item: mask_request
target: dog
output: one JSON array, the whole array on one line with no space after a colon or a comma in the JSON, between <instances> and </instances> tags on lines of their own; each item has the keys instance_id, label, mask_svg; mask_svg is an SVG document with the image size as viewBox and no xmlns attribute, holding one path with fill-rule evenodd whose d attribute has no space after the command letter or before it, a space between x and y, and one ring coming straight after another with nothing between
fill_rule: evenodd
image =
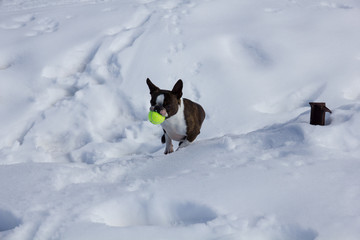
<instances>
[{"instance_id":1,"label":"dog","mask_svg":"<svg viewBox=\"0 0 360 240\"><path fill-rule=\"evenodd\" d=\"M165 117L164 121L161 125L163 129L164 133L161 139L162 143L166 143L165 151L164 154L168 154L173 152L172 140L179 141L178 149L185 147L192 143L200 133L201 126L205 118L205 112L202 106L188 99L182 97L183 83L181 79L178 80L171 91L161 89L152 83L148 77L146 81L149 88L151 97L150 104L151 104L150 111L155 111Z\"/></svg>"}]
</instances>

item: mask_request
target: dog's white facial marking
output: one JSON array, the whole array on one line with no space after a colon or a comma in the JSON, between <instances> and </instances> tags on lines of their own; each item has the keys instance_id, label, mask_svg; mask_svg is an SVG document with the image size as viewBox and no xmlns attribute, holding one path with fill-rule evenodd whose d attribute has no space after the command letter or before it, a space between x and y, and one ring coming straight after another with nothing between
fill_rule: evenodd
<instances>
[{"instance_id":1,"label":"dog's white facial marking","mask_svg":"<svg viewBox=\"0 0 360 240\"><path fill-rule=\"evenodd\" d=\"M156 100L156 104L162 106L164 102L164 94L161 94L157 96Z\"/></svg>"}]
</instances>

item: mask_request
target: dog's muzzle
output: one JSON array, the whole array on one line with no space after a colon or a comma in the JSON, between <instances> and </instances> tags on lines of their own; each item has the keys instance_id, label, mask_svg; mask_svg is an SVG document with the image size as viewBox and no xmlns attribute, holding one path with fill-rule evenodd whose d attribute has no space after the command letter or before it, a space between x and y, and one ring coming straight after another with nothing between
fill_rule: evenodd
<instances>
[{"instance_id":1,"label":"dog's muzzle","mask_svg":"<svg viewBox=\"0 0 360 240\"><path fill-rule=\"evenodd\" d=\"M157 105L155 106L154 107L154 111L160 114L161 110L164 109L164 108Z\"/></svg>"},{"instance_id":2,"label":"dog's muzzle","mask_svg":"<svg viewBox=\"0 0 360 240\"><path fill-rule=\"evenodd\" d=\"M150 111L154 111L166 117L167 117L167 113L165 108L161 106L155 105L156 106L151 106L150 109Z\"/></svg>"}]
</instances>

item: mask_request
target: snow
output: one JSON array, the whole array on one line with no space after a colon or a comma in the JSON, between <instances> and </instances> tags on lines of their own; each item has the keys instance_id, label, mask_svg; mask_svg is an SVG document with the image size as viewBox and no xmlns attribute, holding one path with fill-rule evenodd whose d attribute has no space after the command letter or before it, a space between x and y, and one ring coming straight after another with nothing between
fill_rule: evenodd
<instances>
[{"instance_id":1,"label":"snow","mask_svg":"<svg viewBox=\"0 0 360 240\"><path fill-rule=\"evenodd\" d=\"M0 238L5 240L56 239L228 239L355 240L360 238L360 46L360 2L353 0L283 0L279 1L209 0L2 0L0 6ZM160 88L171 89L180 77L184 82L184 97L200 103L207 113L201 133L194 143L169 155L163 155L164 147L160 140L163 130L147 121L150 97L145 81L148 76ZM326 115L327 126L310 126L310 102L325 102L332 113Z\"/></svg>"}]
</instances>

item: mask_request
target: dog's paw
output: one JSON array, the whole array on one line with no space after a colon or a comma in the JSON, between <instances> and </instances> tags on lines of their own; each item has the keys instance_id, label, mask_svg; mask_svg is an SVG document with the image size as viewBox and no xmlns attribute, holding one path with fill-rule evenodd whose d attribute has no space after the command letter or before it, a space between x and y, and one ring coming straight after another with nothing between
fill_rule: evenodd
<instances>
[{"instance_id":1,"label":"dog's paw","mask_svg":"<svg viewBox=\"0 0 360 240\"><path fill-rule=\"evenodd\" d=\"M190 142L186 139L180 142L177 150L180 150L178 149L183 148L191 144L191 142Z\"/></svg>"},{"instance_id":2,"label":"dog's paw","mask_svg":"<svg viewBox=\"0 0 360 240\"><path fill-rule=\"evenodd\" d=\"M172 144L171 146L165 148L165 150L164 154L168 154L174 152Z\"/></svg>"}]
</instances>

